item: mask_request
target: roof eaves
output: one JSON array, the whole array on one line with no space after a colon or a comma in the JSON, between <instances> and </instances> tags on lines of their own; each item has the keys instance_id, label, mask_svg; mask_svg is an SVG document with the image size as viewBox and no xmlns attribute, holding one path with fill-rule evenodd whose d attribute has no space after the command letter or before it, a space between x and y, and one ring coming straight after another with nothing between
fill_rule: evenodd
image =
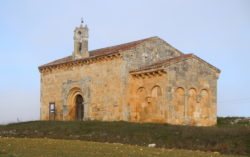
<instances>
[{"instance_id":1,"label":"roof eaves","mask_svg":"<svg viewBox=\"0 0 250 157\"><path fill-rule=\"evenodd\" d=\"M106 56L109 57L107 56L111 56L115 54L119 55L119 52L112 52L114 53L100 55L96 56L91 56L86 58L71 60L63 62L61 62L53 64L54 63L50 64L51 63L43 65L38 67L39 70L41 71L43 68L52 67L64 64L68 64L72 63L81 62L94 59Z\"/></svg>"},{"instance_id":2,"label":"roof eaves","mask_svg":"<svg viewBox=\"0 0 250 157\"><path fill-rule=\"evenodd\" d=\"M56 60L46 64L39 66L38 69L40 70L47 67L51 67L63 64L76 62L81 61L83 61L99 57L108 56L113 55L117 53L118 55L121 51L125 51L130 49L146 41L150 40L154 38L159 38L157 37L151 37L147 38L139 40L126 43L113 46L99 49L94 50L90 51L90 57L81 59L74 60L70 59L67 60L67 58L69 58L72 56L65 57L61 59Z\"/></svg>"},{"instance_id":3,"label":"roof eaves","mask_svg":"<svg viewBox=\"0 0 250 157\"><path fill-rule=\"evenodd\" d=\"M176 62L183 61L183 59L185 59L189 57L192 57L193 54L184 54L186 55L182 55L177 57L171 58L157 62L150 65L145 66L135 70L131 70L130 73L142 71L152 69L161 67L172 64Z\"/></svg>"},{"instance_id":4,"label":"roof eaves","mask_svg":"<svg viewBox=\"0 0 250 157\"><path fill-rule=\"evenodd\" d=\"M211 68L215 70L216 72L220 73L221 71L217 68L204 60L195 55L191 53L192 54L186 54L176 57L161 61L158 62L147 66L145 66L135 70L131 70L130 73L141 72L139 71L144 72L142 71L158 68L165 66L164 67L181 62L188 59L193 58L194 58L206 64Z\"/></svg>"},{"instance_id":5,"label":"roof eaves","mask_svg":"<svg viewBox=\"0 0 250 157\"><path fill-rule=\"evenodd\" d=\"M199 57L193 54L193 57L202 62L206 64L211 68L215 70L216 72L221 73L221 70L211 64Z\"/></svg>"}]
</instances>

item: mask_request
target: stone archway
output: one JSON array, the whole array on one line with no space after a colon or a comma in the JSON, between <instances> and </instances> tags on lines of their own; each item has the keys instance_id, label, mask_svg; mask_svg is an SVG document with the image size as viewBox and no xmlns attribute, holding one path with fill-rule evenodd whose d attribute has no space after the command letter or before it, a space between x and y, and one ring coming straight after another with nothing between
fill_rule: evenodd
<instances>
[{"instance_id":1,"label":"stone archway","mask_svg":"<svg viewBox=\"0 0 250 157\"><path fill-rule=\"evenodd\" d=\"M83 120L84 118L84 100L82 90L81 92L80 88L74 87L76 88L72 88L69 92L67 100L68 109L67 118L69 120Z\"/></svg>"}]
</instances>

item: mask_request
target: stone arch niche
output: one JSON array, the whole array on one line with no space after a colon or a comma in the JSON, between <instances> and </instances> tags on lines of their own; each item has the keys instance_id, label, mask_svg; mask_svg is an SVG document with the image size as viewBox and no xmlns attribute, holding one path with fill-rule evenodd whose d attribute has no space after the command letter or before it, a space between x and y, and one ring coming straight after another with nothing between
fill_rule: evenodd
<instances>
[{"instance_id":1,"label":"stone arch niche","mask_svg":"<svg viewBox=\"0 0 250 157\"><path fill-rule=\"evenodd\" d=\"M187 113L189 120L192 122L190 123L194 123L195 115L196 108L197 104L197 92L195 88L190 88L188 92L188 101L187 99L188 103Z\"/></svg>"},{"instance_id":2,"label":"stone arch niche","mask_svg":"<svg viewBox=\"0 0 250 157\"><path fill-rule=\"evenodd\" d=\"M67 99L67 107L68 111L66 116L65 114L67 120L83 120L84 116L84 100L83 93L80 88L76 87L74 87L69 91Z\"/></svg>"},{"instance_id":3,"label":"stone arch niche","mask_svg":"<svg viewBox=\"0 0 250 157\"><path fill-rule=\"evenodd\" d=\"M151 102L149 106L152 109L149 109L153 112L149 113L152 115L153 121L160 121L165 120L165 115L166 113L164 99L162 96L163 95L161 86L157 85L156 85L151 88Z\"/></svg>"},{"instance_id":4,"label":"stone arch niche","mask_svg":"<svg viewBox=\"0 0 250 157\"><path fill-rule=\"evenodd\" d=\"M203 119L207 119L208 118L210 113L209 112L210 107L209 98L209 93L207 89L202 89L200 93L200 102L201 112L201 116Z\"/></svg>"},{"instance_id":5,"label":"stone arch niche","mask_svg":"<svg viewBox=\"0 0 250 157\"><path fill-rule=\"evenodd\" d=\"M147 92L145 88L143 87L139 87L136 92L137 100L137 102L135 108L136 115L135 118L137 121L144 121L146 118L146 110L147 104L146 100L147 96Z\"/></svg>"},{"instance_id":6,"label":"stone arch niche","mask_svg":"<svg viewBox=\"0 0 250 157\"><path fill-rule=\"evenodd\" d=\"M180 87L178 87L175 91L173 104L174 104L175 121L176 124L183 124L184 120L185 110L185 92L184 88Z\"/></svg>"},{"instance_id":7,"label":"stone arch niche","mask_svg":"<svg viewBox=\"0 0 250 157\"><path fill-rule=\"evenodd\" d=\"M136 95L137 93L137 96L141 97L142 96L146 96L147 94L146 89L143 87L139 87L137 90Z\"/></svg>"},{"instance_id":8,"label":"stone arch niche","mask_svg":"<svg viewBox=\"0 0 250 157\"><path fill-rule=\"evenodd\" d=\"M162 91L160 86L158 85L154 86L151 90L151 96L154 98L158 98L156 97L162 96Z\"/></svg>"}]
</instances>

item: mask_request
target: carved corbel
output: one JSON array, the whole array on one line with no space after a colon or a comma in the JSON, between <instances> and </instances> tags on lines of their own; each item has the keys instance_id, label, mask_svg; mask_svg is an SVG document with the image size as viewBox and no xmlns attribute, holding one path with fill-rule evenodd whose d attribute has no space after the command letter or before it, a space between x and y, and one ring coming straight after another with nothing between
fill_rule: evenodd
<instances>
[{"instance_id":1,"label":"carved corbel","mask_svg":"<svg viewBox=\"0 0 250 157\"><path fill-rule=\"evenodd\" d=\"M144 73L145 76L149 78L151 78L151 77L150 73Z\"/></svg>"}]
</instances>

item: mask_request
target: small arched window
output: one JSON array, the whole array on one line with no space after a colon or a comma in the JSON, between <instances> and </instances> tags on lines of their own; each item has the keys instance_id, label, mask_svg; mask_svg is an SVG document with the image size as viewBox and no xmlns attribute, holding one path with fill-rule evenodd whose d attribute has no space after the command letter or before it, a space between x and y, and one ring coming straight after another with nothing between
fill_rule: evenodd
<instances>
[{"instance_id":1,"label":"small arched window","mask_svg":"<svg viewBox=\"0 0 250 157\"><path fill-rule=\"evenodd\" d=\"M158 86L154 86L151 91L151 96L153 97L157 97L162 96L162 92L160 86L156 85Z\"/></svg>"},{"instance_id":2,"label":"small arched window","mask_svg":"<svg viewBox=\"0 0 250 157\"><path fill-rule=\"evenodd\" d=\"M205 105L203 106L208 106L209 104L209 94L208 90L204 89L202 89L200 93L201 99L201 104Z\"/></svg>"},{"instance_id":3,"label":"small arched window","mask_svg":"<svg viewBox=\"0 0 250 157\"><path fill-rule=\"evenodd\" d=\"M177 119L181 122L179 123L183 123L185 112L185 92L184 88L180 87L178 87L175 92L174 99L173 104L174 102L174 108Z\"/></svg>"},{"instance_id":4,"label":"small arched window","mask_svg":"<svg viewBox=\"0 0 250 157\"><path fill-rule=\"evenodd\" d=\"M146 89L143 87L139 87L137 90L137 94L140 95L146 94Z\"/></svg>"}]
</instances>

